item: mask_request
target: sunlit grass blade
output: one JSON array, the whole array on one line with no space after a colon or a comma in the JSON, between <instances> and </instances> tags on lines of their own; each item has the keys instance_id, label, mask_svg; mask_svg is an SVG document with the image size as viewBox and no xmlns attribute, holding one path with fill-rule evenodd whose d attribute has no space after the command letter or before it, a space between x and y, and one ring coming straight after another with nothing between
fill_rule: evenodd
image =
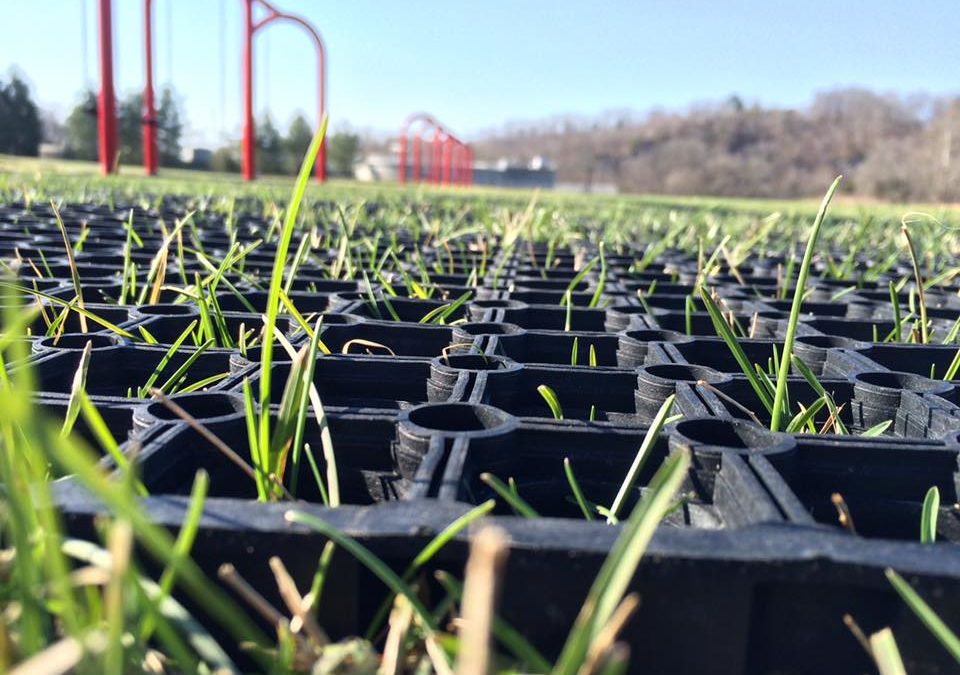
<instances>
[{"instance_id":1,"label":"sunlit grass blade","mask_svg":"<svg viewBox=\"0 0 960 675\"><path fill-rule=\"evenodd\" d=\"M889 293L890 297L894 323L893 334L893 338L896 343L902 343L901 318L901 313L899 300L899 296L895 288L893 281L889 281Z\"/></svg>"},{"instance_id":2,"label":"sunlit grass blade","mask_svg":"<svg viewBox=\"0 0 960 675\"><path fill-rule=\"evenodd\" d=\"M479 477L481 481L487 485L511 507L516 512L520 515L526 518L538 518L539 514L524 500L521 498L517 492L506 485L497 477L489 473L482 473Z\"/></svg>"},{"instance_id":3,"label":"sunlit grass blade","mask_svg":"<svg viewBox=\"0 0 960 675\"><path fill-rule=\"evenodd\" d=\"M563 420L564 418L562 407L554 390L546 384L542 384L537 387L538 392L544 400L549 408L555 420Z\"/></svg>"},{"instance_id":4,"label":"sunlit grass blade","mask_svg":"<svg viewBox=\"0 0 960 675\"><path fill-rule=\"evenodd\" d=\"M937 527L940 503L940 493L937 486L932 486L926 493L922 508L921 517L921 530L920 539L922 543L932 544L936 542L937 532Z\"/></svg>"},{"instance_id":5,"label":"sunlit grass blade","mask_svg":"<svg viewBox=\"0 0 960 675\"><path fill-rule=\"evenodd\" d=\"M214 340L211 339L201 345L194 350L184 362L158 389L162 392L169 393L173 388L178 386L189 370L198 359L209 349L214 346Z\"/></svg>"},{"instance_id":6,"label":"sunlit grass blade","mask_svg":"<svg viewBox=\"0 0 960 675\"><path fill-rule=\"evenodd\" d=\"M579 508L585 519L589 521L594 519L592 511L588 506L583 493L575 475L571 464L569 458L564 458L563 462L565 475L569 486Z\"/></svg>"},{"instance_id":7,"label":"sunlit grass blade","mask_svg":"<svg viewBox=\"0 0 960 675\"><path fill-rule=\"evenodd\" d=\"M787 426L785 430L788 433L799 433L804 427L809 426L816 415L827 403L826 398L822 396L807 408L796 415Z\"/></svg>"},{"instance_id":8,"label":"sunlit grass blade","mask_svg":"<svg viewBox=\"0 0 960 675\"><path fill-rule=\"evenodd\" d=\"M779 432L784 401L787 391L787 384L796 333L801 307L805 294L806 284L820 232L825 219L828 206L840 184L843 176L838 176L827 191L817 212L800 267L794 290L794 296L787 325L776 384L776 394L772 405L770 430Z\"/></svg>"},{"instance_id":9,"label":"sunlit grass blade","mask_svg":"<svg viewBox=\"0 0 960 675\"><path fill-rule=\"evenodd\" d=\"M496 506L495 500L490 499L475 507L453 521L433 537L408 566L401 577L405 583L411 583L417 573L427 564L451 541L458 535L480 519L490 514ZM385 599L368 629L365 638L372 641L380 629L392 603L393 594Z\"/></svg>"},{"instance_id":10,"label":"sunlit grass blade","mask_svg":"<svg viewBox=\"0 0 960 675\"><path fill-rule=\"evenodd\" d=\"M911 586L895 571L889 568L884 571L889 581L896 591L917 617L928 629L959 665L960 663L960 639L943 621L936 613Z\"/></svg>"},{"instance_id":11,"label":"sunlit grass blade","mask_svg":"<svg viewBox=\"0 0 960 675\"><path fill-rule=\"evenodd\" d=\"M260 413L258 431L258 443L260 448L268 448L270 444L270 412L269 408L273 363L273 337L281 303L280 298L289 247L297 222L300 206L304 196L311 171L315 163L326 132L328 120L326 116L321 121L320 126L311 143L302 163L291 197L284 216L284 220L278 241L271 275L267 301L266 314L265 338L261 347L260 389L259 395Z\"/></svg>"},{"instance_id":12,"label":"sunlit grass blade","mask_svg":"<svg viewBox=\"0 0 960 675\"><path fill-rule=\"evenodd\" d=\"M81 401L86 388L86 383L92 352L92 341L87 341L82 351L80 360L71 385L71 391L67 409L61 429L61 435L65 436L70 434L81 411Z\"/></svg>"},{"instance_id":13,"label":"sunlit grass blade","mask_svg":"<svg viewBox=\"0 0 960 675\"><path fill-rule=\"evenodd\" d=\"M793 366L803 377L814 391L825 400L827 406L833 418L838 434L850 434L840 417L840 412L831 394L826 391L810 368L799 356L793 355L791 362Z\"/></svg>"},{"instance_id":14,"label":"sunlit grass blade","mask_svg":"<svg viewBox=\"0 0 960 675\"><path fill-rule=\"evenodd\" d=\"M863 437L878 437L884 434L889 428L893 424L893 420L886 420L871 427L860 434ZM839 420L835 417L835 423Z\"/></svg>"},{"instance_id":15,"label":"sunlit grass blade","mask_svg":"<svg viewBox=\"0 0 960 675\"><path fill-rule=\"evenodd\" d=\"M420 319L419 323L424 324L444 324L448 318L454 314L459 308L473 296L473 291L467 291L461 295L454 301L436 308Z\"/></svg>"},{"instance_id":16,"label":"sunlit grass blade","mask_svg":"<svg viewBox=\"0 0 960 675\"><path fill-rule=\"evenodd\" d=\"M605 286L607 271L607 265L604 250L604 243L602 240L598 245L598 251L600 263L600 268L599 277L595 291L588 305L589 308L596 308L599 304L601 300Z\"/></svg>"},{"instance_id":17,"label":"sunlit grass blade","mask_svg":"<svg viewBox=\"0 0 960 675\"><path fill-rule=\"evenodd\" d=\"M553 671L557 675L575 675L583 664L590 646L608 623L624 596L649 542L666 512L671 508L676 493L686 476L691 463L690 453L678 452L667 459L650 482L647 490L627 522L595 579Z\"/></svg>"},{"instance_id":18,"label":"sunlit grass blade","mask_svg":"<svg viewBox=\"0 0 960 675\"><path fill-rule=\"evenodd\" d=\"M884 628L870 636L869 640L870 652L877 666L880 675L908 675L892 632L889 628Z\"/></svg>"},{"instance_id":19,"label":"sunlit grass blade","mask_svg":"<svg viewBox=\"0 0 960 675\"><path fill-rule=\"evenodd\" d=\"M196 472L186 513L174 544L173 556L167 564L160 577L158 584L160 595L155 601L158 605L169 597L173 588L176 574L184 558L188 557L197 535L209 486L209 475L202 469ZM155 625L150 617L142 623L140 631L140 639L146 641L153 632Z\"/></svg>"},{"instance_id":20,"label":"sunlit grass blade","mask_svg":"<svg viewBox=\"0 0 960 675\"><path fill-rule=\"evenodd\" d=\"M421 624L422 631L429 636L434 636L438 629L430 612L424 607L417 595L398 575L364 546L326 522L312 515L300 511L290 510L283 515L288 522L303 526L318 533L332 541L340 548L346 551L378 578L395 594L404 596L414 610Z\"/></svg>"},{"instance_id":21,"label":"sunlit grass blade","mask_svg":"<svg viewBox=\"0 0 960 675\"><path fill-rule=\"evenodd\" d=\"M58 207L55 201L51 200L51 205L57 225L62 237L66 251L66 255L75 294L76 294L78 307L84 309L84 301L82 285L67 231L63 221ZM81 313L79 317L81 332L86 333L88 329L85 316Z\"/></svg>"},{"instance_id":22,"label":"sunlit grass blade","mask_svg":"<svg viewBox=\"0 0 960 675\"><path fill-rule=\"evenodd\" d=\"M122 453L119 446L102 417L85 392L81 392L79 398L81 413L86 424L99 445L100 449L113 460L125 477L133 482L138 495L147 496L148 492L139 480L135 479L132 474L132 469L127 459Z\"/></svg>"},{"instance_id":23,"label":"sunlit grass blade","mask_svg":"<svg viewBox=\"0 0 960 675\"><path fill-rule=\"evenodd\" d=\"M772 411L773 401L766 388L760 380L758 375L723 316L720 309L706 288L700 288L700 296L708 312L718 336L722 338L762 404L768 412Z\"/></svg>"},{"instance_id":24,"label":"sunlit grass blade","mask_svg":"<svg viewBox=\"0 0 960 675\"><path fill-rule=\"evenodd\" d=\"M147 392L151 389L168 364L191 334L198 321L193 319L188 325L174 341L163 355L143 386L138 389L137 397L141 398L145 397Z\"/></svg>"},{"instance_id":25,"label":"sunlit grass blade","mask_svg":"<svg viewBox=\"0 0 960 675\"><path fill-rule=\"evenodd\" d=\"M671 393L664 401L650 425L626 475L609 510L610 514L607 519L607 524L612 524L618 520L620 511L649 457L651 451L655 445L661 431L667 422L676 396Z\"/></svg>"},{"instance_id":26,"label":"sunlit grass blade","mask_svg":"<svg viewBox=\"0 0 960 675\"><path fill-rule=\"evenodd\" d=\"M30 295L46 300L51 303L74 311L79 315L96 323L116 334L131 339L137 339L134 335L97 315L93 312L72 302L51 295L28 287L5 281L0 281L0 289L11 290L23 295Z\"/></svg>"}]
</instances>

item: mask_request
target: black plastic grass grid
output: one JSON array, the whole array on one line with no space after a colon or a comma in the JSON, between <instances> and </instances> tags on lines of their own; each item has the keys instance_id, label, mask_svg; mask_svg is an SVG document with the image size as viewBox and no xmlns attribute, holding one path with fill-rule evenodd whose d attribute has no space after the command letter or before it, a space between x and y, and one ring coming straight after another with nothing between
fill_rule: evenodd
<instances>
[{"instance_id":1,"label":"black plastic grass grid","mask_svg":"<svg viewBox=\"0 0 960 675\"><path fill-rule=\"evenodd\" d=\"M770 415L694 293L699 275L696 259L672 250L639 272L629 251L578 277L582 253L521 245L507 257L492 251L482 274L476 256L425 246L418 264L389 262L378 282L330 280L321 267L338 258L337 250L316 250L287 289L299 316L283 311L278 328L297 350L320 315L324 354L317 361L314 383L326 409L343 505L325 508L314 472L302 464L297 505L351 534L398 571L435 534L472 506L498 498L492 520L512 538L500 615L549 656L556 656L600 565L618 533L593 506L610 508L657 411L671 394L681 419L665 427L620 508L627 515L664 458L681 447L692 452L692 469L632 583L643 606L625 630L634 672L789 673L868 672L872 663L840 619L849 612L867 632L892 625L912 674L951 672L951 660L893 592L882 572L889 566L907 576L949 625L960 626L960 524L957 510L960 390L947 376L958 347L944 342L960 315L955 289L927 292L935 345L892 343L897 329L885 278L847 283L813 274L794 349L836 404L837 412L822 408L800 434L770 432ZM309 585L324 540L282 520L288 505L257 503L254 483L237 464L143 389L152 382L240 456L248 451L243 382L259 390L260 346L239 350L242 334L259 334L274 248L266 243L225 276L214 297L219 344L201 346L198 307L170 287L210 271L196 261L168 260L167 285L154 304L119 306L126 260L137 261L137 296L147 283L152 254L161 243L156 214L134 209L145 248L126 252L126 208L66 207L64 219L91 230L76 258L86 309L128 333L123 337L73 311L59 322L64 306L78 303L69 264L48 213L12 205L0 210L0 253L22 259L18 283L6 286L4 300L40 306L28 328L41 409L63 418L84 347L92 345L86 389L149 492L143 505L155 521L175 529L181 522L194 473L202 467L211 475L210 499L194 549L199 564L210 573L229 561L267 598L276 598L267 559L279 554L301 587ZM771 373L781 351L789 308L775 259L758 258L708 280L749 361ZM335 637L362 634L386 593L364 568L340 551L320 610L323 626ZM72 531L88 532L98 507L69 478L56 486ZM211 216L194 234L209 260L219 260L233 246L221 220ZM932 485L942 493L936 545L919 544L921 504ZM523 519L491 489L486 473L511 484L539 517ZM816 404L822 393L795 372L788 387L792 411ZM271 376L274 415L293 361L277 346ZM430 565L460 573L467 553L465 537L458 537ZM593 520L586 519L567 482L565 459L575 473ZM357 252L358 259L387 260L384 246ZM322 446L319 427L308 424L305 440L313 449ZM841 526L834 496L841 495L851 518ZM266 225L248 217L236 225L250 234ZM169 359L168 350L196 322L193 333ZM82 419L76 429L92 445L96 440ZM316 475L326 475L328 461L318 451ZM549 406L542 388L553 391L559 410ZM888 422L879 437L859 435Z\"/></svg>"}]
</instances>

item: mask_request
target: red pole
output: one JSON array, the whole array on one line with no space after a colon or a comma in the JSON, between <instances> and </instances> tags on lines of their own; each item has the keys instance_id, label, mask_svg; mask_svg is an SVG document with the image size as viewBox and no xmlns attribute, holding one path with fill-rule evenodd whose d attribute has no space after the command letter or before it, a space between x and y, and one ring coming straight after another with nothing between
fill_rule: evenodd
<instances>
[{"instance_id":1,"label":"red pole","mask_svg":"<svg viewBox=\"0 0 960 675\"><path fill-rule=\"evenodd\" d=\"M455 179L454 183L461 186L464 182L465 147L462 143L458 143L456 147Z\"/></svg>"},{"instance_id":2,"label":"red pole","mask_svg":"<svg viewBox=\"0 0 960 675\"><path fill-rule=\"evenodd\" d=\"M116 107L113 80L112 55L112 0L98 0L100 81L100 89L98 99L98 150L101 174L106 175L114 172L116 168L117 150Z\"/></svg>"},{"instance_id":3,"label":"red pole","mask_svg":"<svg viewBox=\"0 0 960 675\"><path fill-rule=\"evenodd\" d=\"M406 180L407 145L407 139L405 131L399 138L397 179L399 184L405 184Z\"/></svg>"},{"instance_id":4,"label":"red pole","mask_svg":"<svg viewBox=\"0 0 960 675\"><path fill-rule=\"evenodd\" d=\"M451 161L450 184L456 185L458 181L460 145L455 142L452 146L450 156Z\"/></svg>"},{"instance_id":5,"label":"red pole","mask_svg":"<svg viewBox=\"0 0 960 675\"><path fill-rule=\"evenodd\" d=\"M442 133L439 129L435 129L433 137L432 179L432 182L437 185L440 185L441 176L440 172L441 158Z\"/></svg>"},{"instance_id":6,"label":"red pole","mask_svg":"<svg viewBox=\"0 0 960 675\"><path fill-rule=\"evenodd\" d=\"M449 185L451 176L451 164L453 145L453 140L448 134L443 141L443 155L442 178L442 185Z\"/></svg>"},{"instance_id":7,"label":"red pole","mask_svg":"<svg viewBox=\"0 0 960 675\"><path fill-rule=\"evenodd\" d=\"M157 168L156 143L156 122L153 83L152 16L152 0L144 0L144 33L146 78L143 99L142 131L143 143L143 157L145 174L149 176L156 176Z\"/></svg>"},{"instance_id":8,"label":"red pole","mask_svg":"<svg viewBox=\"0 0 960 675\"><path fill-rule=\"evenodd\" d=\"M326 59L325 51L319 36L312 28L308 28L314 36L318 49L319 104L318 127L321 123L326 112L325 101L326 75L325 77ZM326 164L326 136L321 143L318 153L314 169L317 182L321 183L325 182L327 173Z\"/></svg>"},{"instance_id":9,"label":"red pole","mask_svg":"<svg viewBox=\"0 0 960 675\"><path fill-rule=\"evenodd\" d=\"M413 148L412 182L419 183L421 179L421 136L419 132L414 135Z\"/></svg>"},{"instance_id":10,"label":"red pole","mask_svg":"<svg viewBox=\"0 0 960 675\"><path fill-rule=\"evenodd\" d=\"M244 181L252 181L255 175L255 134L253 116L253 86L252 75L253 65L252 61L253 37L253 13L252 0L243 0L244 6L244 33L242 63L242 86L243 104L241 157L242 161L242 176Z\"/></svg>"},{"instance_id":11,"label":"red pole","mask_svg":"<svg viewBox=\"0 0 960 675\"><path fill-rule=\"evenodd\" d=\"M467 183L469 186L473 186L473 172L474 158L472 146L468 145L467 148Z\"/></svg>"}]
</instances>

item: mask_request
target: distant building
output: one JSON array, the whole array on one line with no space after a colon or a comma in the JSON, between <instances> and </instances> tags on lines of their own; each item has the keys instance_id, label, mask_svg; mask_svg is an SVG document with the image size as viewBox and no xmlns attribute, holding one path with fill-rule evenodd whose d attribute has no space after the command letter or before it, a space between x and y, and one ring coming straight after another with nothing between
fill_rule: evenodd
<instances>
[{"instance_id":1,"label":"distant building","mask_svg":"<svg viewBox=\"0 0 960 675\"><path fill-rule=\"evenodd\" d=\"M209 149L203 148L190 148L184 150L181 154L181 160L189 167L198 169L209 170L212 164L213 153Z\"/></svg>"},{"instance_id":2,"label":"distant building","mask_svg":"<svg viewBox=\"0 0 960 675\"><path fill-rule=\"evenodd\" d=\"M370 154L360 159L354 166L354 178L359 181L368 182L397 181L397 154Z\"/></svg>"},{"instance_id":3,"label":"distant building","mask_svg":"<svg viewBox=\"0 0 960 675\"><path fill-rule=\"evenodd\" d=\"M42 158L58 158L63 156L65 149L65 144L62 142L43 142L39 144L38 152L38 156Z\"/></svg>"},{"instance_id":4,"label":"distant building","mask_svg":"<svg viewBox=\"0 0 960 675\"><path fill-rule=\"evenodd\" d=\"M554 167L547 159L538 156L525 163L517 162L504 158L494 162L475 161L473 168L474 184L509 188L542 189L554 189L556 174ZM360 160L354 167L354 176L357 180L366 182L397 181L398 163L396 153L388 154L370 154ZM408 177L412 175L412 166L408 165L406 173ZM425 174L429 169L429 165L425 165L421 167Z\"/></svg>"},{"instance_id":5,"label":"distant building","mask_svg":"<svg viewBox=\"0 0 960 675\"><path fill-rule=\"evenodd\" d=\"M555 188L557 192L579 193L592 194L619 194L619 189L616 183L598 182L588 183L560 183L556 184Z\"/></svg>"},{"instance_id":6,"label":"distant building","mask_svg":"<svg viewBox=\"0 0 960 675\"><path fill-rule=\"evenodd\" d=\"M550 161L540 156L536 156L526 163L516 162L502 158L496 162L474 162L474 184L511 188L526 188L553 189L556 181L556 172Z\"/></svg>"}]
</instances>

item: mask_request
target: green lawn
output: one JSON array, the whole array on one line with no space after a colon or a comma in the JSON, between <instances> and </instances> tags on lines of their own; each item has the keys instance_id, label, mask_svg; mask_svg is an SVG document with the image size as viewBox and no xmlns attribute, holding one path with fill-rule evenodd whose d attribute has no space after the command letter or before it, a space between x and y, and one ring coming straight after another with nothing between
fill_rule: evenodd
<instances>
[{"instance_id":1,"label":"green lawn","mask_svg":"<svg viewBox=\"0 0 960 675\"><path fill-rule=\"evenodd\" d=\"M156 178L144 178L140 166L122 166L118 176L100 177L97 163L69 160L26 158L0 154L0 188L40 191L48 195L69 197L78 190L111 188L124 192L203 194L223 196L254 194L262 196L274 193L276 198L287 197L293 176L265 176L250 184L244 183L238 175L182 169L163 169ZM588 195L565 193L543 192L537 197L540 204L588 206L642 206L673 207L712 211L724 211L763 215L779 211L786 215L814 214L820 199L818 194L807 199L781 200L696 196L658 195ZM400 187L394 183L361 183L353 180L333 179L320 188L311 182L309 193L318 197L327 191L333 197L373 199L382 194L411 193L461 195L465 194L505 200L529 200L531 191L478 187L467 189L454 187L438 188L426 185ZM842 192L834 202L831 212L835 216L859 218L869 213L880 219L897 220L908 212L928 213L941 220L960 220L960 204L892 204L842 196Z\"/></svg>"}]
</instances>

